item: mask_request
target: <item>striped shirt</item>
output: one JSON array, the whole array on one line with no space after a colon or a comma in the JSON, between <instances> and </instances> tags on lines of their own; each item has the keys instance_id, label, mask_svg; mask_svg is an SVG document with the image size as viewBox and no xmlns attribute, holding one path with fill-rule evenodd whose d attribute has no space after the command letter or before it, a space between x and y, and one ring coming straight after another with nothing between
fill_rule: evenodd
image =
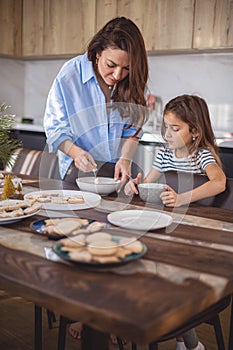
<instances>
[{"instance_id":1,"label":"striped shirt","mask_svg":"<svg viewBox=\"0 0 233 350\"><path fill-rule=\"evenodd\" d=\"M199 150L197 154L193 154L183 158L177 158L175 154L175 150L171 150L166 148L163 148L158 151L155 160L152 166L154 168L161 173L168 171L180 171L189 173L200 174L205 174L206 167L210 164L216 164L216 160L210 151L203 149Z\"/></svg>"}]
</instances>

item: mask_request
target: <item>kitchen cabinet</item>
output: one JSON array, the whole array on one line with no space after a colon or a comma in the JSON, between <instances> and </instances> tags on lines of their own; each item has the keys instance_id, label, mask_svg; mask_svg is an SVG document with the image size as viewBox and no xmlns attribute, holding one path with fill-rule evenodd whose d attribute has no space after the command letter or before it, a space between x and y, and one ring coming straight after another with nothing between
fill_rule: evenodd
<instances>
[{"instance_id":1,"label":"kitchen cabinet","mask_svg":"<svg viewBox=\"0 0 233 350\"><path fill-rule=\"evenodd\" d=\"M194 35L193 48L204 49L209 48L233 48L233 0L196 0L195 12L194 31Z\"/></svg>"},{"instance_id":2,"label":"kitchen cabinet","mask_svg":"<svg viewBox=\"0 0 233 350\"><path fill-rule=\"evenodd\" d=\"M120 0L116 1L112 0L96 0L96 31L109 20L116 16L125 16L131 18L138 26L143 34L147 51L152 53L184 51L192 51L198 49L212 49L233 48L233 0L149 0L145 1L141 0Z\"/></svg>"},{"instance_id":3,"label":"kitchen cabinet","mask_svg":"<svg viewBox=\"0 0 233 350\"><path fill-rule=\"evenodd\" d=\"M118 16L117 9L117 1L113 0L96 0L96 23L95 32L99 30L103 25L113 18L114 18Z\"/></svg>"},{"instance_id":4,"label":"kitchen cabinet","mask_svg":"<svg viewBox=\"0 0 233 350\"><path fill-rule=\"evenodd\" d=\"M174 0L151 0L143 3L145 8L140 10L144 17L142 23L142 30L145 39L147 51L158 52L169 51L178 51L182 52L182 50L194 51L197 49L233 49L233 0L182 0L178 1Z\"/></svg>"},{"instance_id":5,"label":"kitchen cabinet","mask_svg":"<svg viewBox=\"0 0 233 350\"><path fill-rule=\"evenodd\" d=\"M149 54L169 54L187 52L194 52L199 49L207 50L214 49L233 50L233 0L134 0L130 1L126 0L0 0L1 21L0 26L1 33L0 50L0 55L7 55L15 57L31 58L50 57L71 57L84 52L92 36L109 20L117 16L129 17L137 24L141 31L145 40L146 49Z\"/></svg>"},{"instance_id":6,"label":"kitchen cabinet","mask_svg":"<svg viewBox=\"0 0 233 350\"><path fill-rule=\"evenodd\" d=\"M192 43L193 22L194 14L194 0L182 0L178 1L170 0L152 0L142 1L138 0L128 1L129 0L109 1L97 0L96 13L96 30L100 29L107 21L116 16L124 16L129 18L135 22L142 32L144 38L147 51L171 50L184 49L191 49ZM177 18L182 18L182 21L177 21ZM185 32L183 29L185 26Z\"/></svg>"},{"instance_id":7,"label":"kitchen cabinet","mask_svg":"<svg viewBox=\"0 0 233 350\"><path fill-rule=\"evenodd\" d=\"M83 52L86 48L87 43L94 34L95 30L95 0L82 1L72 0L49 0L45 2L45 12L44 35L44 55L53 54L75 54Z\"/></svg>"},{"instance_id":8,"label":"kitchen cabinet","mask_svg":"<svg viewBox=\"0 0 233 350\"><path fill-rule=\"evenodd\" d=\"M1 13L0 28L1 37L0 42L0 55L13 56L17 57L21 55L22 38L21 35L22 11L22 0L0 0L0 15Z\"/></svg>"},{"instance_id":9,"label":"kitchen cabinet","mask_svg":"<svg viewBox=\"0 0 233 350\"><path fill-rule=\"evenodd\" d=\"M91 0L86 1L84 0L76 1L78 0L48 0L44 1L38 0L23 0L23 48L22 53L24 57L31 56L36 56L73 55L84 52L88 42L95 33L95 10L96 0Z\"/></svg>"},{"instance_id":10,"label":"kitchen cabinet","mask_svg":"<svg viewBox=\"0 0 233 350\"><path fill-rule=\"evenodd\" d=\"M169 50L192 49L192 43L193 22L194 14L194 0L182 0L178 1L172 0L159 0L137 1L119 1L118 10L118 14L127 16L134 20L141 30L143 34L147 51L155 51L157 52L165 50L171 51Z\"/></svg>"},{"instance_id":11,"label":"kitchen cabinet","mask_svg":"<svg viewBox=\"0 0 233 350\"><path fill-rule=\"evenodd\" d=\"M22 56L26 57L27 56L39 56L43 54L43 48L44 42L43 38L44 24L44 1L38 0L23 0L23 14L22 29L23 37Z\"/></svg>"}]
</instances>

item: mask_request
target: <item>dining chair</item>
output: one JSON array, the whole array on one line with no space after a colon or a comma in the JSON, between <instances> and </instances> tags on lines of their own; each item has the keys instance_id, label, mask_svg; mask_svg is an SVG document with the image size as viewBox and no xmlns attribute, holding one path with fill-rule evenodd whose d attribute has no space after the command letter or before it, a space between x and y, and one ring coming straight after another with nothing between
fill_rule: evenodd
<instances>
[{"instance_id":1,"label":"dining chair","mask_svg":"<svg viewBox=\"0 0 233 350\"><path fill-rule=\"evenodd\" d=\"M228 346L228 350L232 350L233 348L233 296L232 298L231 308L230 319L230 326L229 337Z\"/></svg>"},{"instance_id":2,"label":"dining chair","mask_svg":"<svg viewBox=\"0 0 233 350\"><path fill-rule=\"evenodd\" d=\"M37 177L54 178L59 179L58 164L57 157L55 153L50 153L46 150L42 151L22 148L17 148L12 154L10 163L4 168L4 171L9 172L13 172L13 173L29 175Z\"/></svg>"},{"instance_id":3,"label":"dining chair","mask_svg":"<svg viewBox=\"0 0 233 350\"><path fill-rule=\"evenodd\" d=\"M168 171L163 174L161 182L165 183L171 186L176 192L181 193L186 191L191 190L203 184L208 181L208 177L204 175L186 173L184 172ZM197 201L196 204L205 206L216 207L220 208L225 209L233 210L233 178L227 177L226 184L226 190L218 195L210 197Z\"/></svg>"},{"instance_id":4,"label":"dining chair","mask_svg":"<svg viewBox=\"0 0 233 350\"><path fill-rule=\"evenodd\" d=\"M233 178L233 174L232 159L233 161L232 147L233 141L231 140L228 141L224 141L221 143L221 147L219 147L219 155L222 163L223 169L227 177Z\"/></svg>"}]
</instances>

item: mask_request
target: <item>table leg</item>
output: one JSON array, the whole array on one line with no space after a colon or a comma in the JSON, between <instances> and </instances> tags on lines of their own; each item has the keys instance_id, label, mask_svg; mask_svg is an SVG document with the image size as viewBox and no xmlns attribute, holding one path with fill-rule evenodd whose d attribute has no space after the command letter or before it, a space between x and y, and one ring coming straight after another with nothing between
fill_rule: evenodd
<instances>
[{"instance_id":1,"label":"table leg","mask_svg":"<svg viewBox=\"0 0 233 350\"><path fill-rule=\"evenodd\" d=\"M83 325L82 338L82 344L81 349L84 350L109 350L108 343L109 345L109 336L108 334L97 331L85 325Z\"/></svg>"},{"instance_id":2,"label":"table leg","mask_svg":"<svg viewBox=\"0 0 233 350\"><path fill-rule=\"evenodd\" d=\"M35 305L35 309L34 330L34 349L37 350L42 350L42 307Z\"/></svg>"}]
</instances>

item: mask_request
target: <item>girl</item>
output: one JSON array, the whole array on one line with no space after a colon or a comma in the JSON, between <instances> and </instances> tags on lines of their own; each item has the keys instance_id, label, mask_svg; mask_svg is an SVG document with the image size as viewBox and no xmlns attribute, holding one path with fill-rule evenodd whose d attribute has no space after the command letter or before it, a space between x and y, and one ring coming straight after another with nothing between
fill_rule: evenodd
<instances>
[{"instance_id":1,"label":"girl","mask_svg":"<svg viewBox=\"0 0 233 350\"><path fill-rule=\"evenodd\" d=\"M202 98L192 95L183 95L175 98L168 102L164 109L162 127L162 135L167 142L167 146L160 150L157 155L150 171L143 181L141 172L135 179L128 182L125 187L125 195L138 194L136 185L142 182L156 182L164 171L180 171L207 175L209 181L196 188L186 192L178 194L168 185L165 186L166 191L161 193L160 197L164 205L171 207L178 207L198 200L217 195L225 190L226 182L226 178L224 173L221 168L221 164L215 139L211 124L208 108L206 103ZM177 350L205 350L204 345L199 342L194 329L191 329L177 339Z\"/></svg>"},{"instance_id":2,"label":"girl","mask_svg":"<svg viewBox=\"0 0 233 350\"><path fill-rule=\"evenodd\" d=\"M126 195L139 194L136 185L142 182L146 183L158 181L162 173L168 171L175 171L190 172L196 174L204 174L208 176L209 181L190 191L179 194L174 191L169 185L165 186L166 191L160 195L163 204L169 207L177 207L209 197L217 195L225 190L226 182L226 177L222 169L214 134L212 128L208 108L206 102L200 97L192 95L183 95L175 98L168 102L164 109L162 127L162 135L167 142L167 146L160 150L157 155L150 171L143 181L141 172L134 180L128 182L125 187L125 191Z\"/></svg>"}]
</instances>

